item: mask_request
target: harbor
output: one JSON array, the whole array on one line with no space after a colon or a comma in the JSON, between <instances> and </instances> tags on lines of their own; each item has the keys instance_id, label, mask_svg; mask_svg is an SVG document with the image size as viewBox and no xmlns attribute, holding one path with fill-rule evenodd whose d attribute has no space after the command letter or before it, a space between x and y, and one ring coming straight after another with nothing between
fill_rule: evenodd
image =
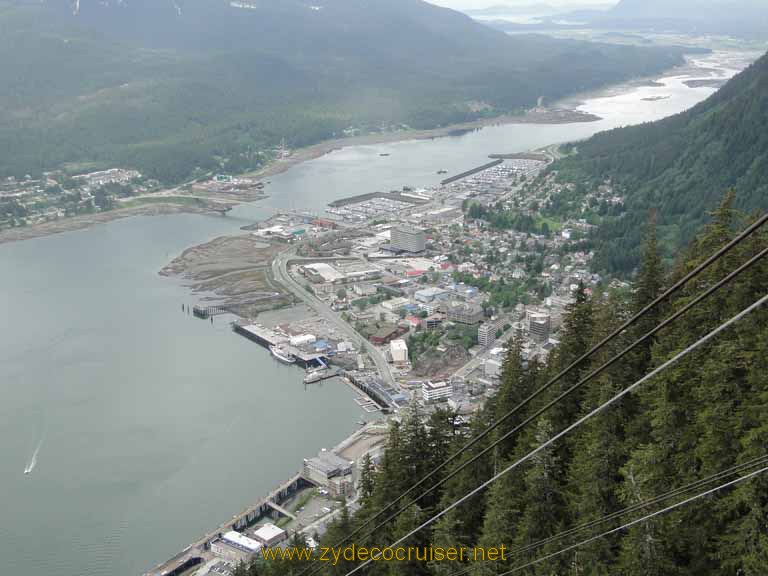
<instances>
[{"instance_id":1,"label":"harbor","mask_svg":"<svg viewBox=\"0 0 768 576\"><path fill-rule=\"evenodd\" d=\"M632 87L606 97L586 98L583 109L604 119L591 123L498 125L459 137L347 147L272 176L269 199L237 206L226 217L180 214L124 219L77 232L0 246L1 266L14 272L5 287L8 325L0 368L0 382L6 383L2 475L8 480L0 504L15 536L0 543L8 572L36 576L87 574L94 576L135 576L185 547L217 524L295 474L303 458L352 434L362 414L354 399L362 394L332 380L303 387L303 371L289 369L231 329L223 314L212 324L179 313L180 302L199 303L216 286L203 275L219 263L221 279L243 277L229 298L238 302L243 291L277 292L259 272L279 246L259 247L258 240L218 241L278 212L305 210L320 214L334 200L380 190L438 187L441 168L457 174L480 164L489 154L521 151L588 137L591 133L626 124L644 122L688 108L708 94L707 89L692 89L676 78L663 78L659 86ZM264 311L238 310L265 325L292 323L305 312L284 312L273 322L275 301L263 304ZM156 273L189 247L208 243L212 258L181 261L163 277ZM199 267L200 293L180 276L190 265ZM48 433L31 474L22 474L47 426ZM223 258L220 252L241 248L243 258ZM643 100L656 94L673 96L657 103ZM55 271L55 282L41 278L40 270ZM449 215L424 213L425 220L448 219ZM308 323L302 330L321 336L319 329ZM40 538L41 531L57 534L54 540ZM25 376L19 377L20 362L26 359ZM58 322L46 322L54 310Z\"/></svg>"}]
</instances>

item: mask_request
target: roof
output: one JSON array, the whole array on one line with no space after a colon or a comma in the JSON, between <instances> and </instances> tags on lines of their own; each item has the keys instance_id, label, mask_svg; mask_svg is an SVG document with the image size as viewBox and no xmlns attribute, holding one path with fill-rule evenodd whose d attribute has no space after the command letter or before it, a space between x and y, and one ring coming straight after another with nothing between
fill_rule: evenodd
<instances>
[{"instance_id":1,"label":"roof","mask_svg":"<svg viewBox=\"0 0 768 576\"><path fill-rule=\"evenodd\" d=\"M423 289L416 291L416 295L431 296L436 296L448 293L445 289L437 287L428 287Z\"/></svg>"},{"instance_id":2,"label":"roof","mask_svg":"<svg viewBox=\"0 0 768 576\"><path fill-rule=\"evenodd\" d=\"M407 351L407 345L405 341L401 339L395 339L397 340L393 340L390 344L392 349L395 350L402 350Z\"/></svg>"},{"instance_id":3,"label":"roof","mask_svg":"<svg viewBox=\"0 0 768 576\"><path fill-rule=\"evenodd\" d=\"M285 534L285 531L273 524L265 524L253 533L255 536L263 541L268 542Z\"/></svg>"},{"instance_id":4,"label":"roof","mask_svg":"<svg viewBox=\"0 0 768 576\"><path fill-rule=\"evenodd\" d=\"M398 331L397 327L393 325L386 325L382 327L376 332L371 337L387 338Z\"/></svg>"},{"instance_id":5,"label":"roof","mask_svg":"<svg viewBox=\"0 0 768 576\"><path fill-rule=\"evenodd\" d=\"M422 385L423 388L435 390L441 390L450 387L450 385L447 381L439 382L425 381Z\"/></svg>"},{"instance_id":6,"label":"roof","mask_svg":"<svg viewBox=\"0 0 768 576\"><path fill-rule=\"evenodd\" d=\"M251 552L256 552L262 548L262 544L236 531L230 531L223 535L222 540L239 548L241 548Z\"/></svg>"},{"instance_id":7,"label":"roof","mask_svg":"<svg viewBox=\"0 0 768 576\"><path fill-rule=\"evenodd\" d=\"M342 471L350 467L350 462L344 459L332 452L325 450L319 453L317 457L311 458L305 461L311 465L315 469L327 474Z\"/></svg>"},{"instance_id":8,"label":"roof","mask_svg":"<svg viewBox=\"0 0 768 576\"><path fill-rule=\"evenodd\" d=\"M408 234L419 234L424 233L424 230L415 227L410 225L404 224L399 225L395 226L394 225L393 230L397 230L400 232Z\"/></svg>"},{"instance_id":9,"label":"roof","mask_svg":"<svg viewBox=\"0 0 768 576\"><path fill-rule=\"evenodd\" d=\"M322 262L306 264L304 268L312 270L327 280L337 280L345 278L345 275L337 270L329 264Z\"/></svg>"}]
</instances>

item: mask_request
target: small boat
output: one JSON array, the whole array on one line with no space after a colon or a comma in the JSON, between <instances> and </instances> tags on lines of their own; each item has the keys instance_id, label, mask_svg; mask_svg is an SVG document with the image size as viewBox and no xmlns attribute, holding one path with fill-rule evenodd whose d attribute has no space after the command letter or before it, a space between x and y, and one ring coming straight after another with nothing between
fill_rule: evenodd
<instances>
[{"instance_id":1,"label":"small boat","mask_svg":"<svg viewBox=\"0 0 768 576\"><path fill-rule=\"evenodd\" d=\"M296 357L283 347L276 345L274 345L269 348L273 356L280 361L289 364L294 364L296 361Z\"/></svg>"},{"instance_id":2,"label":"small boat","mask_svg":"<svg viewBox=\"0 0 768 576\"><path fill-rule=\"evenodd\" d=\"M380 153L379 156L382 157L388 157L391 155L388 153Z\"/></svg>"},{"instance_id":3,"label":"small boat","mask_svg":"<svg viewBox=\"0 0 768 576\"><path fill-rule=\"evenodd\" d=\"M438 176L439 175L443 175L448 173L448 171L446 170L441 170L437 171Z\"/></svg>"}]
</instances>

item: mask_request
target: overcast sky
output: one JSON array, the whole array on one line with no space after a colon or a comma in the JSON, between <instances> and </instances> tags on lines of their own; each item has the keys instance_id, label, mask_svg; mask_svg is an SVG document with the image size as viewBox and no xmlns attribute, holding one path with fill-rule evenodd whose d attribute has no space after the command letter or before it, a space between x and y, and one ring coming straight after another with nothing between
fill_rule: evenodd
<instances>
[{"instance_id":1,"label":"overcast sky","mask_svg":"<svg viewBox=\"0 0 768 576\"><path fill-rule=\"evenodd\" d=\"M607 5L616 4L618 0L541 0L540 2L537 0L426 0L431 3L455 9L482 8L499 5L524 5L540 3L548 4L554 6L561 6L568 7L590 5Z\"/></svg>"}]
</instances>

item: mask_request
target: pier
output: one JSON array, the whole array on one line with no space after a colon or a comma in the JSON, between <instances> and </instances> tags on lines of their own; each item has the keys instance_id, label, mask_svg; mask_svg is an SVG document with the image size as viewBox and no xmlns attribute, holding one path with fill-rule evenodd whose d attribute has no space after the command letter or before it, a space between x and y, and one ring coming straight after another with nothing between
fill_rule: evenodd
<instances>
[{"instance_id":1,"label":"pier","mask_svg":"<svg viewBox=\"0 0 768 576\"><path fill-rule=\"evenodd\" d=\"M321 371L309 374L304 378L303 382L307 385L316 383L343 375L343 371L336 369L326 369Z\"/></svg>"},{"instance_id":2,"label":"pier","mask_svg":"<svg viewBox=\"0 0 768 576\"><path fill-rule=\"evenodd\" d=\"M190 545L174 557L144 574L144 576L177 576L184 573L191 568L197 566L203 562L203 555L209 552L211 543L229 531L240 531L255 524L266 515L275 513L294 517L280 506L278 502L283 502L302 489L315 486L311 481L305 479L300 472L279 486L255 504L221 525L216 529Z\"/></svg>"},{"instance_id":3,"label":"pier","mask_svg":"<svg viewBox=\"0 0 768 576\"><path fill-rule=\"evenodd\" d=\"M192 310L195 317L203 319L207 319L213 316L230 313L230 310L225 306L215 306L203 307L196 305L194 305Z\"/></svg>"},{"instance_id":4,"label":"pier","mask_svg":"<svg viewBox=\"0 0 768 576\"><path fill-rule=\"evenodd\" d=\"M295 347L288 344L289 338L275 331L258 324L247 324L243 322L235 322L233 325L233 331L266 348L276 345L281 345L297 359L297 365L306 368L312 368L327 365L327 359L325 355L321 353L307 353Z\"/></svg>"},{"instance_id":5,"label":"pier","mask_svg":"<svg viewBox=\"0 0 768 576\"><path fill-rule=\"evenodd\" d=\"M470 170L466 171L441 181L440 185L444 186L459 180L466 178L483 171L501 164L505 161L501 157L488 163Z\"/></svg>"}]
</instances>

